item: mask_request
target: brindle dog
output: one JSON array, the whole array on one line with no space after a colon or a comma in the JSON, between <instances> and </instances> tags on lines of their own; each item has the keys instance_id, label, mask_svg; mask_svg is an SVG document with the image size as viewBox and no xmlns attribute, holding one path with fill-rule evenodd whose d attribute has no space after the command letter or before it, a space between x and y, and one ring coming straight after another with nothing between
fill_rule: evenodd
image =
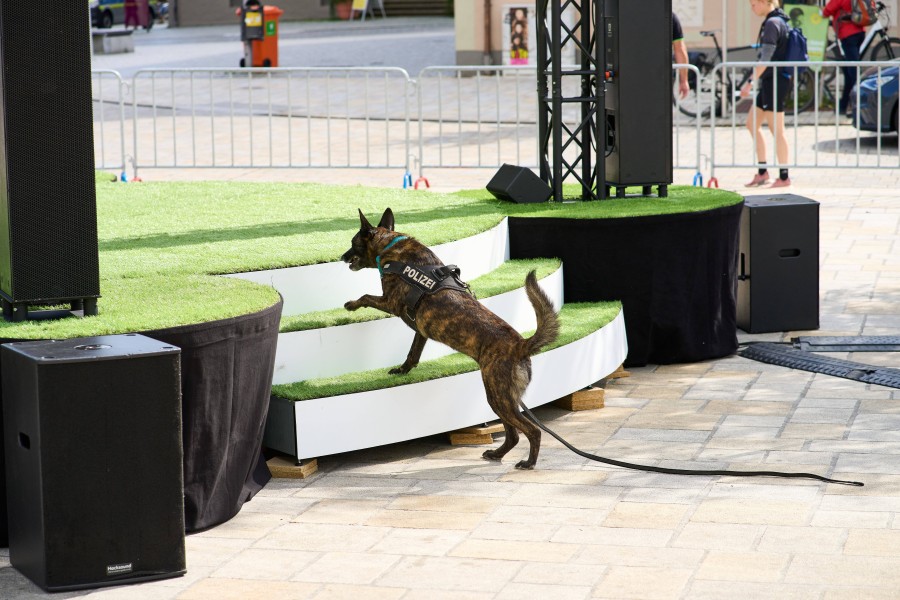
<instances>
[{"instance_id":1,"label":"brindle dog","mask_svg":"<svg viewBox=\"0 0 900 600\"><path fill-rule=\"evenodd\" d=\"M405 300L410 285L397 274L382 273L383 296L364 295L343 305L347 310L354 311L362 307L371 307L401 317L416 333L404 364L390 370L391 374L405 374L417 365L426 341L433 339L473 358L479 365L489 405L503 423L506 438L500 447L484 452L483 457L490 460L501 460L518 442L520 430L531 443L528 459L516 463L517 469L531 469L535 465L540 447L541 430L519 412L519 403L531 378L531 356L539 352L542 347L554 341L559 334L559 322L550 300L536 282L535 271L530 271L525 280L526 293L536 313L537 329L532 337L525 339L512 327L465 291L448 289L423 296L412 318L408 315ZM431 250L416 240L402 234L394 231L394 215L389 207L384 213L377 227L373 227L360 210L361 229L352 239L351 247L341 258L354 271L386 264L391 261L403 262L411 266L443 264Z\"/></svg>"}]
</instances>

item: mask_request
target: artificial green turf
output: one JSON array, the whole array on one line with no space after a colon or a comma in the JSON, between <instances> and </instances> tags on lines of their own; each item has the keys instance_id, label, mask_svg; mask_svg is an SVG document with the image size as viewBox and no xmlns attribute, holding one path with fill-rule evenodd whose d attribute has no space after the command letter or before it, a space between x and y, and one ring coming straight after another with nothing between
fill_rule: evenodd
<instances>
[{"instance_id":1,"label":"artificial green turf","mask_svg":"<svg viewBox=\"0 0 900 600\"><path fill-rule=\"evenodd\" d=\"M273 385L272 394L289 401L301 401L399 386L475 371L478 367L474 360L462 354L456 353L438 359L422 362L407 375L390 375L386 368L326 378L314 379L287 384ZM557 340L544 348L543 352L574 342L596 331L611 322L621 311L621 304L616 302L566 304L560 311L561 332Z\"/></svg>"},{"instance_id":2,"label":"artificial green turf","mask_svg":"<svg viewBox=\"0 0 900 600\"><path fill-rule=\"evenodd\" d=\"M527 273L534 269L539 280L558 270L562 263L557 259L529 259L509 261L491 272L467 282L477 298L482 299L498 295L522 287ZM376 320L392 316L374 308L365 308L351 312L342 308L318 311L298 315L282 317L280 327L281 333L322 328Z\"/></svg>"},{"instance_id":3,"label":"artificial green turf","mask_svg":"<svg viewBox=\"0 0 900 600\"><path fill-rule=\"evenodd\" d=\"M580 200L581 189L579 185L565 184L563 188L564 201L535 204L508 204L505 213L511 216L592 219L633 217L691 212L699 212L736 204L742 201L743 197L733 192L717 189L687 186L672 186L668 188L668 198L646 197L608 198L603 201L591 201L585 202ZM479 201L489 201L493 196L486 190L466 190L455 194ZM627 194L638 193L641 187L627 189Z\"/></svg>"},{"instance_id":4,"label":"artificial green turf","mask_svg":"<svg viewBox=\"0 0 900 600\"><path fill-rule=\"evenodd\" d=\"M596 218L704 210L741 202L739 195L714 189L670 186L668 199L634 198L601 202L524 205L498 201L482 190L448 195L424 191L313 184L206 182L126 183L105 181L110 176L96 176L100 266L99 316L15 323L0 320L0 339L61 339L102 334L147 331L228 318L256 312L276 304L279 297L275 289L233 278L212 277L208 275L268 269L336 261L349 246L350 239L359 227L358 206L375 225L385 207L394 209L398 229L430 246L459 239L490 229L508 215L523 215L530 210L534 216Z\"/></svg>"}]
</instances>

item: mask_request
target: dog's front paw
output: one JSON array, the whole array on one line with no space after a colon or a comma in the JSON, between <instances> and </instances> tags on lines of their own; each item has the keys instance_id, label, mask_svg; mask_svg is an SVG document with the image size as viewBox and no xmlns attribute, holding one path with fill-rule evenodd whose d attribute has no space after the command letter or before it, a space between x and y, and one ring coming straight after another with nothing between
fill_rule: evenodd
<instances>
[{"instance_id":1,"label":"dog's front paw","mask_svg":"<svg viewBox=\"0 0 900 600\"><path fill-rule=\"evenodd\" d=\"M534 463L527 460L523 460L518 462L515 466L516 469L523 470L532 470L534 467Z\"/></svg>"},{"instance_id":2,"label":"dog's front paw","mask_svg":"<svg viewBox=\"0 0 900 600\"><path fill-rule=\"evenodd\" d=\"M405 362L397 367L390 369L389 374L404 375L410 372L419 363L413 363Z\"/></svg>"},{"instance_id":3,"label":"dog's front paw","mask_svg":"<svg viewBox=\"0 0 900 600\"><path fill-rule=\"evenodd\" d=\"M352 301L349 301L344 304L344 308L348 311L354 311L360 308L359 302L356 300Z\"/></svg>"},{"instance_id":4,"label":"dog's front paw","mask_svg":"<svg viewBox=\"0 0 900 600\"><path fill-rule=\"evenodd\" d=\"M499 461L502 459L502 455L495 450L486 450L482 455L483 458L488 460L495 461Z\"/></svg>"}]
</instances>

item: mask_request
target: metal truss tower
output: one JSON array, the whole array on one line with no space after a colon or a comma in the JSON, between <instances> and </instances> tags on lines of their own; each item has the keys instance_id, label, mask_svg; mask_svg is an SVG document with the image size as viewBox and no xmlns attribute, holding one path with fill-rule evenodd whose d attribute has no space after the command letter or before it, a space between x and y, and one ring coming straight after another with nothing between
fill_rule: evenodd
<instances>
[{"instance_id":1,"label":"metal truss tower","mask_svg":"<svg viewBox=\"0 0 900 600\"><path fill-rule=\"evenodd\" d=\"M541 178L551 186L554 200L563 201L562 182L571 177L581 184L581 200L604 199L607 195L605 168L605 149L606 129L605 106L606 48L598 36L604 31L603 0L536 0L539 151ZM563 64L563 51L575 50L572 64ZM564 13L570 23L564 22Z\"/></svg>"}]
</instances>

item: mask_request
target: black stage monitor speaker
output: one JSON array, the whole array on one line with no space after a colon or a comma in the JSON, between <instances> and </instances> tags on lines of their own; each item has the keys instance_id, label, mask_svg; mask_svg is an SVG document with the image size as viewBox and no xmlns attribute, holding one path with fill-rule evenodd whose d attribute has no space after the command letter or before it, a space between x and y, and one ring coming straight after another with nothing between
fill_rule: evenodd
<instances>
[{"instance_id":1,"label":"black stage monitor speaker","mask_svg":"<svg viewBox=\"0 0 900 600\"><path fill-rule=\"evenodd\" d=\"M487 185L487 190L498 199L521 203L535 203L548 201L552 193L549 186L528 168L507 164L503 164Z\"/></svg>"},{"instance_id":2,"label":"black stage monitor speaker","mask_svg":"<svg viewBox=\"0 0 900 600\"><path fill-rule=\"evenodd\" d=\"M608 184L622 186L617 195L623 195L625 185L660 185L660 196L666 196L666 188L673 180L672 145L672 23L671 0L605 0L605 34L607 70L613 73L606 90L607 131L606 179Z\"/></svg>"},{"instance_id":3,"label":"black stage monitor speaker","mask_svg":"<svg viewBox=\"0 0 900 600\"><path fill-rule=\"evenodd\" d=\"M84 310L84 314L96 314L99 283L93 136L89 10L86 2L56 2L37 18L33 4L0 1L0 186L0 299L6 319L25 320L29 305L72 304L72 310Z\"/></svg>"},{"instance_id":4,"label":"black stage monitor speaker","mask_svg":"<svg viewBox=\"0 0 900 600\"><path fill-rule=\"evenodd\" d=\"M0 346L9 521L9 549L11 564L46 591L70 590L173 577L185 574L183 475L179 349L143 336L130 334L69 340L10 343Z\"/></svg>"},{"instance_id":5,"label":"black stage monitor speaker","mask_svg":"<svg viewBox=\"0 0 900 600\"><path fill-rule=\"evenodd\" d=\"M762 195L745 197L740 229L737 293L737 326L749 333L819 329L819 202L792 194L778 195Z\"/></svg>"}]
</instances>

